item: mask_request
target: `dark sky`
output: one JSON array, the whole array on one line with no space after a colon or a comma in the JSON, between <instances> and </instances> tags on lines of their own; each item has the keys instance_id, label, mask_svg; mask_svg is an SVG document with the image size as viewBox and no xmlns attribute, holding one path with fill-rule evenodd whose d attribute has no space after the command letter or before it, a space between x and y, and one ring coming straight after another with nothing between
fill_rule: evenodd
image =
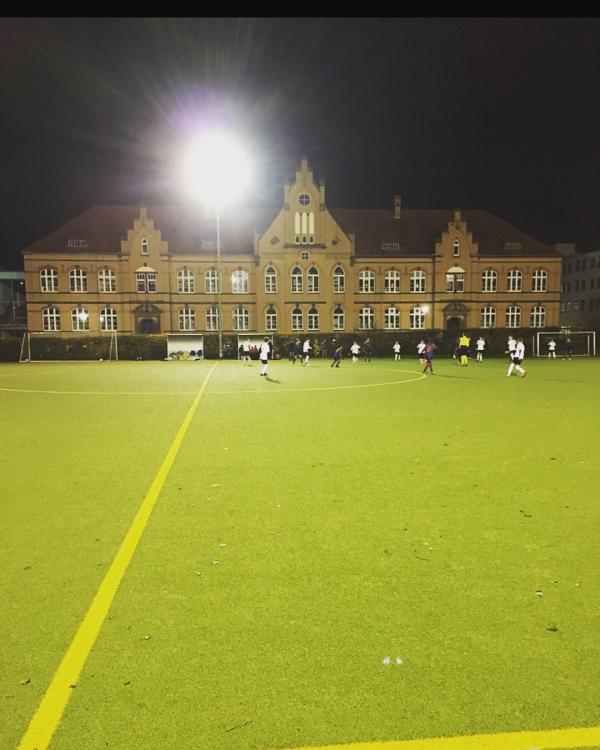
<instances>
[{"instance_id":1,"label":"dark sky","mask_svg":"<svg viewBox=\"0 0 600 750\"><path fill-rule=\"evenodd\" d=\"M2 148L1 179L0 266L21 268L21 249L94 203L173 203L179 196L177 165L183 143L194 130L219 121L238 131L255 155L256 177L248 200L280 205L283 183L291 178L302 154L308 157L317 177L325 179L328 205L339 208L392 206L393 195L401 192L406 208L483 208L493 212L548 243L576 241L579 250L600 248L600 19L498 18L278 19L0 18L0 132Z\"/></svg>"}]
</instances>

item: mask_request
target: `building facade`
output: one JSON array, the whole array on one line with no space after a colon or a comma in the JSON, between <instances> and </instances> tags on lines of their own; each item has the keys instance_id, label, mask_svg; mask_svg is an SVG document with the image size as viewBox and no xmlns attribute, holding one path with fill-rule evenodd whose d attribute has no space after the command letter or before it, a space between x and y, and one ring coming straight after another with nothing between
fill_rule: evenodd
<instances>
[{"instance_id":1,"label":"building facade","mask_svg":"<svg viewBox=\"0 0 600 750\"><path fill-rule=\"evenodd\" d=\"M289 334L343 331L549 327L559 323L561 255L554 249L486 211L404 209L397 195L389 209L328 209L324 182L316 182L307 160L303 159L293 181L284 187L283 206L270 210L236 210L223 216L218 239L215 219L193 207L95 206L24 250L29 330L68 336L116 331L123 333L208 332L222 330L227 333L250 331Z\"/></svg>"},{"instance_id":2,"label":"building facade","mask_svg":"<svg viewBox=\"0 0 600 750\"><path fill-rule=\"evenodd\" d=\"M560 312L560 325L566 327L578 327L597 326L600 322L600 250L584 253L576 253L574 244L565 248L571 252L564 252L564 248L556 247L563 254L562 263L562 272Z\"/></svg>"}]
</instances>

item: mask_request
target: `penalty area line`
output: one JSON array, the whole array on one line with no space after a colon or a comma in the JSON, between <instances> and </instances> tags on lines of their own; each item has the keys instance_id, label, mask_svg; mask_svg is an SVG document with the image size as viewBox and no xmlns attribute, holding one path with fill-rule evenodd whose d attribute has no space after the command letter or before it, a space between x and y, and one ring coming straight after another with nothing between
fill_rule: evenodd
<instances>
[{"instance_id":1,"label":"penalty area line","mask_svg":"<svg viewBox=\"0 0 600 750\"><path fill-rule=\"evenodd\" d=\"M217 363L210 369L186 414L180 427L114 559L42 699L19 745L17 750L46 750L58 725L90 652L98 636L119 587L139 543L163 486L204 393L209 379Z\"/></svg>"},{"instance_id":2,"label":"penalty area line","mask_svg":"<svg viewBox=\"0 0 600 750\"><path fill-rule=\"evenodd\" d=\"M364 742L319 746L288 748L288 750L565 750L572 748L592 747L600 744L600 726L574 728L510 732L410 740Z\"/></svg>"}]
</instances>

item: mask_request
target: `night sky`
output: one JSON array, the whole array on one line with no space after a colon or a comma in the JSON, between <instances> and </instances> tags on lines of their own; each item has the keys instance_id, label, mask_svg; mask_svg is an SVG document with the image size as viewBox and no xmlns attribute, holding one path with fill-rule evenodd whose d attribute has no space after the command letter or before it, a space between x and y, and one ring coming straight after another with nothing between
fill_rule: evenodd
<instances>
[{"instance_id":1,"label":"night sky","mask_svg":"<svg viewBox=\"0 0 600 750\"><path fill-rule=\"evenodd\" d=\"M245 19L0 19L0 129L2 148L1 183L0 266L22 269L21 249L95 203L174 203L181 199L177 165L183 145L193 132L220 123L237 132L255 155L256 178L247 196L250 203L281 206L283 183L291 179L302 155L307 156L317 178L325 179L327 204L332 208L392 207L394 193L401 193L406 208L485 208L548 243L575 242L581 251L600 247L600 19L537 18Z\"/></svg>"}]
</instances>

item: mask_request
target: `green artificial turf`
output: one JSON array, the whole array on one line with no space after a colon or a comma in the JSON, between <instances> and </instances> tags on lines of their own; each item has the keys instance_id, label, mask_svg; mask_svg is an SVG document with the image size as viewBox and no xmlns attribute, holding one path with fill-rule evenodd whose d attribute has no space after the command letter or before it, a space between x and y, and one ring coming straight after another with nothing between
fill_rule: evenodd
<instances>
[{"instance_id":1,"label":"green artificial turf","mask_svg":"<svg viewBox=\"0 0 600 750\"><path fill-rule=\"evenodd\" d=\"M600 362L527 360L528 378L506 377L506 362L493 360L460 369L452 360L438 359L434 375L420 381L417 360L343 363L338 371L322 360L306 366L272 362L269 381L258 377L259 365L218 362L137 550L51 745L54 750L198 748L216 750L276 748L600 724L598 486L597 440L599 419ZM212 363L180 362L1 365L0 388L65 391L61 394L0 391L0 427L7 438L3 457L2 638L5 664L0 676L2 747L16 747Z\"/></svg>"}]
</instances>

